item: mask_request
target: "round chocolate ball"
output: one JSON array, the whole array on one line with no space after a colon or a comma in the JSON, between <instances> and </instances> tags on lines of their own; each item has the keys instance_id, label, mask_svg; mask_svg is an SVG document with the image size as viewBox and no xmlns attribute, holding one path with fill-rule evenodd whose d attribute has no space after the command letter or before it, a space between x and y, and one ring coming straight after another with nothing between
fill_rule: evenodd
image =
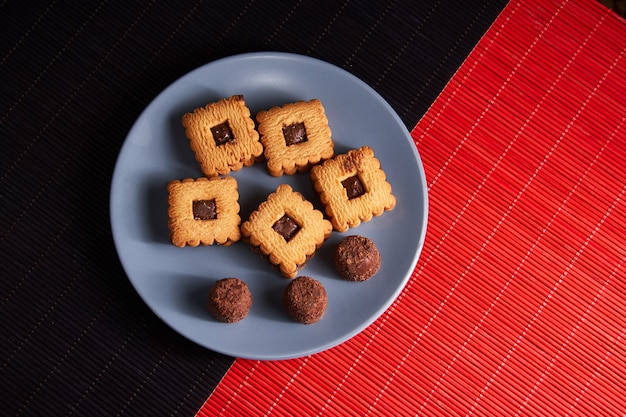
<instances>
[{"instance_id":1,"label":"round chocolate ball","mask_svg":"<svg viewBox=\"0 0 626 417\"><path fill-rule=\"evenodd\" d=\"M377 273L380 267L381 261L380 253L373 241L366 237L358 235L351 235L343 239L337 247L334 256L334 260L337 271L342 278L352 281L365 281Z\"/></svg>"},{"instance_id":2,"label":"round chocolate ball","mask_svg":"<svg viewBox=\"0 0 626 417\"><path fill-rule=\"evenodd\" d=\"M283 305L288 315L295 321L306 324L310 324L318 322L323 316L326 310L328 302L328 298L325 288L319 281L307 276L299 276L291 281L285 289L283 296Z\"/></svg>"},{"instance_id":3,"label":"round chocolate ball","mask_svg":"<svg viewBox=\"0 0 626 417\"><path fill-rule=\"evenodd\" d=\"M208 308L210 313L220 322L231 323L237 322L245 318L248 314L252 304L252 295L246 283L240 279L234 278L226 278L218 280L212 287L209 293L209 299Z\"/></svg>"}]
</instances>

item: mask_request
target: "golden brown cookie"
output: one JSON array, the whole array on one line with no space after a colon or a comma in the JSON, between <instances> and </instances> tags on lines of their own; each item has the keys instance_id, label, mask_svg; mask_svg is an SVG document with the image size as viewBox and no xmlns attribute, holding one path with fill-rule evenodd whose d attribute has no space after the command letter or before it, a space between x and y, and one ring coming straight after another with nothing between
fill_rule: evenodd
<instances>
[{"instance_id":1,"label":"golden brown cookie","mask_svg":"<svg viewBox=\"0 0 626 417\"><path fill-rule=\"evenodd\" d=\"M345 154L338 155L322 164L313 167L310 174L313 185L321 200L326 214L332 223L335 230L343 232L349 228L358 226L362 222L366 222L388 210L394 209L397 200L392 193L391 185L386 181L386 174L381 168L379 161L370 147L365 146L358 149L352 150Z\"/></svg>"},{"instance_id":2,"label":"golden brown cookie","mask_svg":"<svg viewBox=\"0 0 626 417\"><path fill-rule=\"evenodd\" d=\"M268 110L257 113L256 117L269 173L273 176L289 175L308 170L310 166L332 157L334 153L334 146L331 136L331 131L321 102L317 99L313 99L307 102L303 101L287 104L281 107L274 107Z\"/></svg>"},{"instance_id":3,"label":"golden brown cookie","mask_svg":"<svg viewBox=\"0 0 626 417\"><path fill-rule=\"evenodd\" d=\"M248 221L244 222L241 226L242 239L250 243L252 249L260 253L263 257L267 257L270 263L277 267L285 277L291 278L295 277L298 270L304 266L307 261L331 234L333 225L323 217L323 213L315 209L311 203L287 184L281 184L250 216Z\"/></svg>"},{"instance_id":4,"label":"golden brown cookie","mask_svg":"<svg viewBox=\"0 0 626 417\"><path fill-rule=\"evenodd\" d=\"M254 121L242 95L235 95L194 110L192 113L186 113L182 118L182 122L194 153L203 173L208 177L227 174L232 171L238 171L244 166L252 165L263 152L263 147L259 140L259 135L255 128Z\"/></svg>"},{"instance_id":5,"label":"golden brown cookie","mask_svg":"<svg viewBox=\"0 0 626 417\"><path fill-rule=\"evenodd\" d=\"M168 184L169 200L169 221L170 237L173 244L177 247L219 244L226 247L239 240L241 236L239 226L241 221L239 213L240 207L238 201L238 186L234 177L217 177L209 178L202 177L197 179L188 178L181 181L177 180L172 181Z\"/></svg>"}]
</instances>

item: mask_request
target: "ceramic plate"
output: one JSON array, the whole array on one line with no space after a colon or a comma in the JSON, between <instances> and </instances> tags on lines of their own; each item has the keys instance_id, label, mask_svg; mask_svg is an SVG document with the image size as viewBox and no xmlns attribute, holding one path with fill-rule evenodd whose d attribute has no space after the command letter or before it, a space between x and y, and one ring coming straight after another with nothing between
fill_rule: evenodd
<instances>
[{"instance_id":1,"label":"ceramic plate","mask_svg":"<svg viewBox=\"0 0 626 417\"><path fill-rule=\"evenodd\" d=\"M142 113L127 136L117 161L112 182L110 206L112 230L117 251L128 277L143 300L164 322L189 339L205 347L227 355L252 359L274 360L305 356L333 347L356 335L373 322L393 303L411 276L423 245L427 222L427 193L423 167L415 145L402 121L386 101L364 82L340 68L314 58L284 53L250 53L218 60L188 73L160 93ZM305 325L294 322L283 311L281 301L283 290L289 282L241 241L227 247L212 246L178 248L169 243L167 183L171 180L202 176L181 124L181 115L196 108L235 94L242 94L253 115L260 110L300 100L320 99L325 107L337 154L365 145L372 147L386 174L397 200L395 209L343 233L334 232L300 273L320 280L328 292L328 307L325 315L317 324ZM307 173L276 178L269 175L265 163L261 162L231 175L238 180L242 222L280 183L287 183L321 209ZM353 233L371 238L380 249L382 264L378 274L363 283L349 282L339 279L332 262L333 251L342 238ZM239 277L249 285L254 301L248 317L235 324L219 323L207 311L207 295L214 282L225 277Z\"/></svg>"}]
</instances>

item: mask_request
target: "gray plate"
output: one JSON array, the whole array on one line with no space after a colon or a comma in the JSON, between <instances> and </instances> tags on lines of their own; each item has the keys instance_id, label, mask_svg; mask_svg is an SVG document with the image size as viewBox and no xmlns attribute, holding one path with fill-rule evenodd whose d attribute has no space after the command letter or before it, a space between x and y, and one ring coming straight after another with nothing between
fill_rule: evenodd
<instances>
[{"instance_id":1,"label":"gray plate","mask_svg":"<svg viewBox=\"0 0 626 417\"><path fill-rule=\"evenodd\" d=\"M427 192L424 172L416 147L403 123L390 106L370 87L349 73L330 64L304 56L282 53L250 53L218 60L192 71L169 86L151 102L132 127L120 152L112 181L110 205L112 231L117 251L128 277L143 300L164 322L189 339L212 350L237 357L268 360L300 357L328 349L354 336L377 319L395 300L411 276L423 245L427 222ZM299 100L320 99L325 107L337 154L365 145L373 147L397 199L397 208L343 233L335 232L300 273L320 280L328 291L329 303L325 316L316 324L304 325L291 321L281 308L282 291L289 282L241 241L229 247L174 247L169 241L167 223L167 184L170 180L202 176L181 124L181 116L195 108L234 94L243 94L252 112ZM337 276L332 261L333 251L340 240L351 233L371 237L381 251L382 265L378 274L364 283L345 282ZM313 191L307 173L276 178L269 175L263 162L231 174L238 180L242 222L280 183L288 183L320 208L319 200ZM217 279L234 276L241 278L249 285L254 301L249 316L235 325L219 323L209 315L206 306L209 289Z\"/></svg>"}]
</instances>

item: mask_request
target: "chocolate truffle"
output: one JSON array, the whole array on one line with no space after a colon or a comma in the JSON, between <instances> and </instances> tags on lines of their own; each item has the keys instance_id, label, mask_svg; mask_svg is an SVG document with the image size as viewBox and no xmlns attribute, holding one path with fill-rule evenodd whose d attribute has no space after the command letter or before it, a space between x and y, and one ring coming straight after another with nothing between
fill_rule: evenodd
<instances>
[{"instance_id":1,"label":"chocolate truffle","mask_svg":"<svg viewBox=\"0 0 626 417\"><path fill-rule=\"evenodd\" d=\"M209 293L209 312L219 321L227 323L232 323L237 322L243 319L247 316L252 304L252 298L251 293L246 283L237 278L225 278L217 281L212 287Z\"/></svg>"},{"instance_id":2,"label":"chocolate truffle","mask_svg":"<svg viewBox=\"0 0 626 417\"><path fill-rule=\"evenodd\" d=\"M319 281L307 276L299 276L289 283L284 291L283 300L283 306L290 317L295 321L306 324L311 324L320 320L323 316L326 310L328 302L327 294L325 288Z\"/></svg>"},{"instance_id":3,"label":"chocolate truffle","mask_svg":"<svg viewBox=\"0 0 626 417\"><path fill-rule=\"evenodd\" d=\"M334 257L335 265L340 276L345 279L352 281L365 281L377 273L380 267L381 260L379 252L373 241L366 237L358 235L351 235L343 239L339 244L335 252Z\"/></svg>"}]
</instances>

